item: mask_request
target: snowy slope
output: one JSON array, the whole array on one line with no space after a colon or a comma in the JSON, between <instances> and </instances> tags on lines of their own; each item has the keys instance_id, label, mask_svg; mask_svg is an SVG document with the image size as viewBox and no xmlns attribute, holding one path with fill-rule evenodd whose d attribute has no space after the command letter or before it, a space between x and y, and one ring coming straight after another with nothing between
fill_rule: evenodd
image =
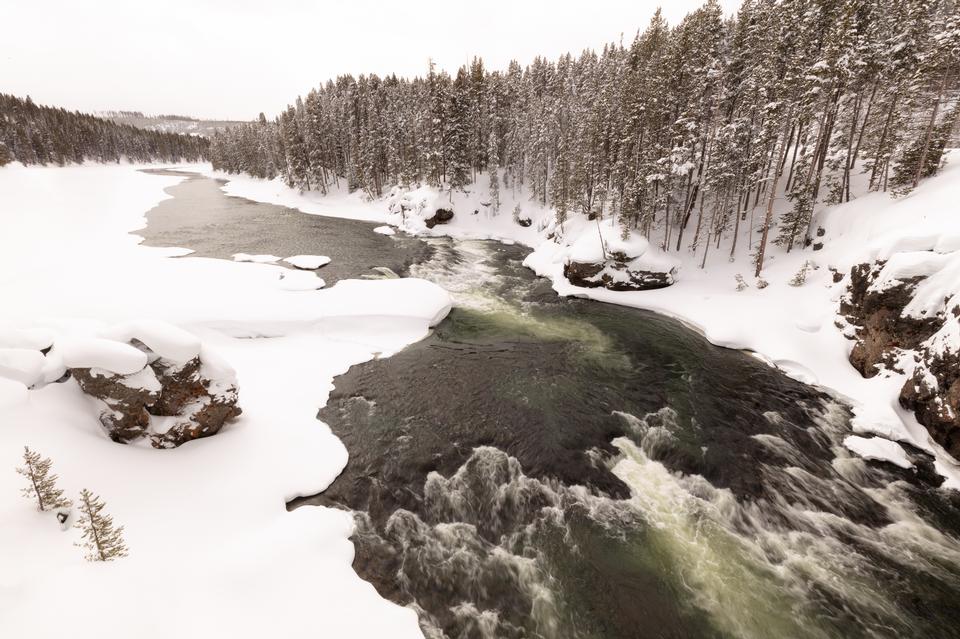
<instances>
[{"instance_id":1,"label":"snowy slope","mask_svg":"<svg viewBox=\"0 0 960 639\"><path fill-rule=\"evenodd\" d=\"M0 576L0 637L59 637L94 627L102 637L232 636L237 637L421 637L415 613L384 600L352 571L351 518L348 513L318 507L286 512L287 499L320 491L339 474L348 457L343 445L315 416L332 388L332 378L356 363L393 352L422 337L450 310L447 292L424 280L343 281L326 291L284 291L280 266L198 258L165 259L183 250L144 247L128 232L144 225L143 213L166 196L163 190L182 178L142 174L129 165L33 168L0 168L0 225L0 295L4 299L0 330L0 347L10 349L0 373L0 466ZM115 444L104 436L94 404L73 382L49 383L35 368L53 364L41 355L23 356L51 344L73 362L133 369L141 363L121 345L128 336L146 333L167 354L183 357L200 348L217 354L236 369L243 415L217 435L170 450ZM62 531L55 520L18 494L23 480L14 472L25 444L51 458L61 485L73 499L84 486L101 495L118 525L123 525L131 556L108 564L88 563L72 544L80 538L77 530Z\"/></svg>"},{"instance_id":2,"label":"snowy slope","mask_svg":"<svg viewBox=\"0 0 960 639\"><path fill-rule=\"evenodd\" d=\"M712 252L705 270L699 268L700 258L686 251L645 253L653 267L665 268L679 263L678 284L653 291L622 292L574 287L562 276L565 261L598 252L604 227L575 214L560 230L553 221L553 212L529 201L523 192L501 189L503 203L497 216L484 206L486 177L481 176L470 192L451 195L422 187L399 196L431 206L450 206L457 212L452 222L429 229L390 212L398 194L373 202L359 193L324 196L287 189L279 179L269 182L245 176L217 174L231 181L223 187L228 194L290 206L309 213L387 222L409 233L467 238L489 238L522 243L535 249L524 263L540 275L551 279L556 292L651 310L680 319L718 345L747 350L799 380L824 387L848 399L854 405L855 430L909 443L938 455L938 468L950 479L949 484L960 489L960 471L909 412L902 409L896 399L905 377L896 373L864 380L846 359L853 345L834 324L846 281L835 285L831 268L846 275L853 264L876 259L890 260L892 278L916 272L931 275L918 292L914 312L935 312L960 290L960 220L956 203L960 201L960 151L952 151L941 175L926 181L912 194L896 201L885 193L870 193L845 204L819 210L814 225L825 228L825 249L785 251L770 245L763 277L770 285L757 289L749 254L756 243L750 224L743 224L735 259L729 259L728 249ZM960 330L949 321L940 340L955 349L960 347ZM518 203L533 224L523 228L513 221L511 212ZM805 284L791 287L790 282L809 260ZM749 287L737 292L736 275L741 274ZM604 240L616 241L616 234L609 228ZM634 234L630 242L645 241Z\"/></svg>"}]
</instances>

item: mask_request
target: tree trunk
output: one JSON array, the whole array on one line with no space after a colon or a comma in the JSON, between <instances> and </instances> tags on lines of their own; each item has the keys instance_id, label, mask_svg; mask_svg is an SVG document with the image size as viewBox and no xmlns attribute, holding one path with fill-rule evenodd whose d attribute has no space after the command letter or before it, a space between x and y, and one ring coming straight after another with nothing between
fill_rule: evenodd
<instances>
[{"instance_id":1,"label":"tree trunk","mask_svg":"<svg viewBox=\"0 0 960 639\"><path fill-rule=\"evenodd\" d=\"M885 150L886 143L897 102L899 98L899 84L891 99L891 103L889 107L887 115L878 145L876 158L875 158L868 189L875 190L874 185L879 172L878 171L881 163L880 159ZM883 164L887 164L886 159Z\"/></svg>"},{"instance_id":2,"label":"tree trunk","mask_svg":"<svg viewBox=\"0 0 960 639\"><path fill-rule=\"evenodd\" d=\"M924 167L928 153L942 97L948 81L949 75L949 68L944 71L942 80L936 96L930 118L926 130L920 157L912 185L915 189L922 176Z\"/></svg>"},{"instance_id":3,"label":"tree trunk","mask_svg":"<svg viewBox=\"0 0 960 639\"><path fill-rule=\"evenodd\" d=\"M851 172L855 167L864 134L867 128L872 110L874 100L879 84L879 80L875 80L871 94L871 95L868 101L867 108L858 136L851 163Z\"/></svg>"},{"instance_id":4,"label":"tree trunk","mask_svg":"<svg viewBox=\"0 0 960 639\"><path fill-rule=\"evenodd\" d=\"M759 277L761 273L763 265L768 237L773 215L773 208L780 177L780 172L778 171L771 182L768 195L762 235L759 246L756 264L755 277ZM786 138L789 132L789 126L792 119L792 109L787 115L783 135L784 141L781 145L780 155L786 155Z\"/></svg>"}]
</instances>

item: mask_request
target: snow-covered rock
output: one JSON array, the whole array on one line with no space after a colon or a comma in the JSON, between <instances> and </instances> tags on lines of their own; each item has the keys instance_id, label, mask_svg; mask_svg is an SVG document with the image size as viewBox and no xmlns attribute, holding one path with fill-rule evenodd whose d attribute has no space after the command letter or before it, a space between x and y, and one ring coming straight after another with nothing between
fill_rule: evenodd
<instances>
[{"instance_id":1,"label":"snow-covered rock","mask_svg":"<svg viewBox=\"0 0 960 639\"><path fill-rule=\"evenodd\" d=\"M851 270L847 291L841 301L841 311L854 330L852 337L856 342L849 355L850 363L866 377L872 377L884 370L906 375L899 394L899 404L910 411L936 442L955 458L960 459L960 271L960 252L942 255L932 251L893 253L889 260L856 265Z\"/></svg>"},{"instance_id":2,"label":"snow-covered rock","mask_svg":"<svg viewBox=\"0 0 960 639\"><path fill-rule=\"evenodd\" d=\"M374 227L373 231L376 233L389 236L395 235L395 231L392 227L386 225Z\"/></svg>"},{"instance_id":3,"label":"snow-covered rock","mask_svg":"<svg viewBox=\"0 0 960 639\"><path fill-rule=\"evenodd\" d=\"M146 437L155 448L172 448L191 440L216 434L227 421L239 415L236 380L233 370L215 356L209 355L210 363L203 362L199 340L187 332L172 326L148 323L132 323L111 329L111 333L122 336L135 335L144 355L145 367L132 373L119 374L97 367L70 367L70 373L83 391L101 402L100 421L110 438L118 442L127 443ZM167 353L177 357L167 358L143 340L144 335Z\"/></svg>"},{"instance_id":4,"label":"snow-covered rock","mask_svg":"<svg viewBox=\"0 0 960 639\"><path fill-rule=\"evenodd\" d=\"M284 257L283 261L301 269L310 270L315 270L330 263L331 259L327 256L321 255L297 255L285 258Z\"/></svg>"},{"instance_id":5,"label":"snow-covered rock","mask_svg":"<svg viewBox=\"0 0 960 639\"><path fill-rule=\"evenodd\" d=\"M643 290L662 288L674 284L679 262L674 258L651 248L649 241L641 235L634 233L627 237L623 236L620 228L613 219L596 223L595 232L588 228L581 229L575 240L565 251L564 275L573 285L588 288L601 287L618 291Z\"/></svg>"}]
</instances>

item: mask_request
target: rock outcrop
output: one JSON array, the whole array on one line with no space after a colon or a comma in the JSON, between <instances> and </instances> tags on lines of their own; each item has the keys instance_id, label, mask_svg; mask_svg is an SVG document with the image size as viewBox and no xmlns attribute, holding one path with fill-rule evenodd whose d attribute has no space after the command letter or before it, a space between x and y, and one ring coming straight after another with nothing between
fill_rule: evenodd
<instances>
[{"instance_id":1,"label":"rock outcrop","mask_svg":"<svg viewBox=\"0 0 960 639\"><path fill-rule=\"evenodd\" d=\"M849 356L851 364L866 378L874 377L880 370L879 365L901 372L897 361L903 351L915 349L939 328L939 323L933 318L916 319L905 315L903 310L911 300L914 289L922 278L909 278L891 286L873 287L885 264L883 261L855 265L851 270L849 287L840 305L840 311L854 328L856 343Z\"/></svg>"},{"instance_id":2,"label":"rock outcrop","mask_svg":"<svg viewBox=\"0 0 960 639\"><path fill-rule=\"evenodd\" d=\"M849 356L851 364L866 377L872 377L885 369L908 375L899 395L899 404L912 412L937 443L956 459L960 459L960 349L956 346L960 335L960 306L954 306L948 312L929 317L916 317L905 311L925 277L920 276L896 279L891 282L881 282L881 276L885 262L857 264L851 270L848 290L841 302L840 310L853 330L848 336L857 341Z\"/></svg>"},{"instance_id":3,"label":"rock outcrop","mask_svg":"<svg viewBox=\"0 0 960 639\"><path fill-rule=\"evenodd\" d=\"M85 393L101 401L104 406L99 420L113 441L127 443L146 437L155 448L172 448L189 441L218 433L225 423L239 415L237 387L232 374L221 366L207 367L200 354L182 363L160 357L142 343L132 339L131 344L147 353L149 363L139 372L123 375L97 368L70 368L69 372Z\"/></svg>"},{"instance_id":4,"label":"rock outcrop","mask_svg":"<svg viewBox=\"0 0 960 639\"><path fill-rule=\"evenodd\" d=\"M654 271L631 267L631 261L624 256L615 255L603 262L584 262L568 261L564 266L564 275L572 285L591 288L602 287L616 291L631 291L663 288L672 285L675 281L675 268L668 271Z\"/></svg>"}]
</instances>

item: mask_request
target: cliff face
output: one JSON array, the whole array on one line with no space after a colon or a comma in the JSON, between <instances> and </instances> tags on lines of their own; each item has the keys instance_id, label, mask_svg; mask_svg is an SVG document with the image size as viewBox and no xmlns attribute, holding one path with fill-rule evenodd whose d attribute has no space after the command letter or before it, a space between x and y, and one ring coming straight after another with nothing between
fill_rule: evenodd
<instances>
[{"instance_id":1,"label":"cliff face","mask_svg":"<svg viewBox=\"0 0 960 639\"><path fill-rule=\"evenodd\" d=\"M865 377L873 377L885 369L908 375L899 395L900 405L913 412L919 422L927 428L934 440L955 458L960 459L960 330L960 304L951 306L952 299L944 299L944 310L931 314L917 313L911 307L927 278L926 274L905 276L890 272L886 260L855 265L851 270L848 289L840 304L840 311L852 329L847 335L856 342L849 356L850 363Z\"/></svg>"}]
</instances>

